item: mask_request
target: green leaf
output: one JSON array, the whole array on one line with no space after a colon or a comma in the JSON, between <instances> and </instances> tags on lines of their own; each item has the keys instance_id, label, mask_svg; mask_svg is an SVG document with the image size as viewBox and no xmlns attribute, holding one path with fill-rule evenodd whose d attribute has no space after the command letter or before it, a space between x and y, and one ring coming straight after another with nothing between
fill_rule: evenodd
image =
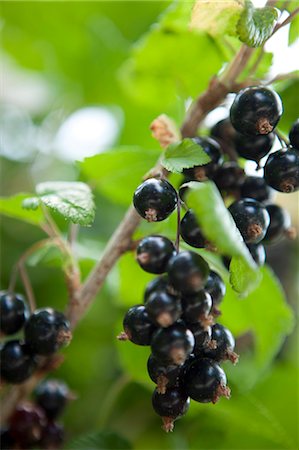
<instances>
[{"instance_id":1,"label":"green leaf","mask_svg":"<svg viewBox=\"0 0 299 450\"><path fill-rule=\"evenodd\" d=\"M298 117L298 103L299 81L299 70L293 73L297 78L292 79L275 83L274 88L279 94L282 100L284 107L284 112L278 125L279 130L283 132L288 135L290 128L293 123Z\"/></svg>"},{"instance_id":2,"label":"green leaf","mask_svg":"<svg viewBox=\"0 0 299 450\"><path fill-rule=\"evenodd\" d=\"M62 215L66 219L71 221L74 223L86 226L90 225L94 221L95 207L93 200L93 196L89 186L81 182L59 182L53 181L37 184L36 189L37 197L33 197L24 201L23 207L35 209L39 201L46 206Z\"/></svg>"},{"instance_id":3,"label":"green leaf","mask_svg":"<svg viewBox=\"0 0 299 450\"><path fill-rule=\"evenodd\" d=\"M83 436L73 439L67 447L74 450L80 450L84 449L93 450L126 450L132 448L131 444L125 439L117 433L105 431L97 431L93 433L84 434Z\"/></svg>"},{"instance_id":4,"label":"green leaf","mask_svg":"<svg viewBox=\"0 0 299 450\"><path fill-rule=\"evenodd\" d=\"M219 192L214 183L210 181L208 182L195 182L185 183L189 188L187 194L187 204L194 212L206 238L213 243L221 254L233 257L237 257L231 268L231 280L233 288L239 293L245 295L257 286L260 280L260 274L258 269L252 258L232 217L224 204ZM242 280L238 279L238 274L242 274Z\"/></svg>"},{"instance_id":5,"label":"green leaf","mask_svg":"<svg viewBox=\"0 0 299 450\"><path fill-rule=\"evenodd\" d=\"M161 163L167 170L171 172L178 173L182 172L184 168L188 168L200 165L207 164L210 160L210 158L200 145L196 143L191 139L187 138L178 143L174 143L169 145L166 150L163 156Z\"/></svg>"},{"instance_id":6,"label":"green leaf","mask_svg":"<svg viewBox=\"0 0 299 450\"><path fill-rule=\"evenodd\" d=\"M278 10L272 7L256 8L253 5L250 0L246 0L245 7L240 16L237 26L237 32L240 40L250 47L258 47L263 45L272 34L278 15Z\"/></svg>"},{"instance_id":7,"label":"green leaf","mask_svg":"<svg viewBox=\"0 0 299 450\"><path fill-rule=\"evenodd\" d=\"M0 197L0 214L6 215L6 216L24 221L34 225L38 226L42 223L44 217L41 209L37 204L33 211L29 211L24 208L23 203L28 200L31 194L24 193L20 193L10 197Z\"/></svg>"}]
</instances>

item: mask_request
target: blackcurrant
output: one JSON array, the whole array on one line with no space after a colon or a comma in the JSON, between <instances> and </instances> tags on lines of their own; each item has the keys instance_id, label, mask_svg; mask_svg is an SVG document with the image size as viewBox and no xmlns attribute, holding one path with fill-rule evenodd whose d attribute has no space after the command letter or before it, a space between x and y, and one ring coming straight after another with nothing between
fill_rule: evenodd
<instances>
[{"instance_id":1,"label":"blackcurrant","mask_svg":"<svg viewBox=\"0 0 299 450\"><path fill-rule=\"evenodd\" d=\"M291 223L291 219L289 214L286 210L275 204L270 204L266 206L266 208L270 217L270 223L263 241L266 244L275 243L279 241L283 236L287 234L287 230L290 229Z\"/></svg>"},{"instance_id":2,"label":"blackcurrant","mask_svg":"<svg viewBox=\"0 0 299 450\"><path fill-rule=\"evenodd\" d=\"M242 198L251 198L256 200L260 202L264 202L270 199L273 191L271 189L267 184L264 178L255 176L247 176L244 180L240 188L240 193Z\"/></svg>"},{"instance_id":3,"label":"blackcurrant","mask_svg":"<svg viewBox=\"0 0 299 450\"><path fill-rule=\"evenodd\" d=\"M297 119L293 124L290 131L289 136L289 138L291 146L298 150L299 150L299 119Z\"/></svg>"},{"instance_id":4,"label":"blackcurrant","mask_svg":"<svg viewBox=\"0 0 299 450\"><path fill-rule=\"evenodd\" d=\"M157 392L160 394L165 394L166 390L171 387L175 387L179 385L179 378L182 370L182 366L172 365L164 365L151 354L148 359L147 366L148 373L152 381L157 384Z\"/></svg>"},{"instance_id":5,"label":"blackcurrant","mask_svg":"<svg viewBox=\"0 0 299 450\"><path fill-rule=\"evenodd\" d=\"M212 271L211 270L207 280L207 281L204 287L205 291L210 294L212 301L212 314L216 316L220 314L220 312L217 307L221 302L226 292L226 287L224 282L222 278L216 272Z\"/></svg>"},{"instance_id":6,"label":"blackcurrant","mask_svg":"<svg viewBox=\"0 0 299 450\"><path fill-rule=\"evenodd\" d=\"M285 151L281 150L277 151L269 155L264 167L264 177L268 185L274 189L281 192L287 193L291 193L299 189L299 151L293 148L289 148Z\"/></svg>"},{"instance_id":7,"label":"blackcurrant","mask_svg":"<svg viewBox=\"0 0 299 450\"><path fill-rule=\"evenodd\" d=\"M240 156L248 160L252 160L258 163L263 157L269 153L271 149L274 142L275 137L274 132L266 135L250 136L245 136L239 133L237 133L235 137L235 148L239 156Z\"/></svg>"},{"instance_id":8,"label":"blackcurrant","mask_svg":"<svg viewBox=\"0 0 299 450\"><path fill-rule=\"evenodd\" d=\"M190 354L191 354L194 346L194 337L190 330L182 323L177 323L167 328L160 328L153 334L151 346L153 356L162 363L172 365L182 365Z\"/></svg>"},{"instance_id":9,"label":"blackcurrant","mask_svg":"<svg viewBox=\"0 0 299 450\"><path fill-rule=\"evenodd\" d=\"M144 294L144 302L146 302L150 295L154 292L161 291L165 291L173 295L175 295L176 294L173 288L169 283L168 276L166 275L162 275L164 276L157 277L155 278L147 284Z\"/></svg>"},{"instance_id":10,"label":"blackcurrant","mask_svg":"<svg viewBox=\"0 0 299 450\"><path fill-rule=\"evenodd\" d=\"M175 248L173 244L168 238L161 236L150 236L143 238L137 247L136 256L137 261L144 271L156 274L161 274L165 272L169 261L176 252Z\"/></svg>"},{"instance_id":11,"label":"blackcurrant","mask_svg":"<svg viewBox=\"0 0 299 450\"><path fill-rule=\"evenodd\" d=\"M230 110L230 116L231 122L235 129L242 134L251 136L254 135L266 135L273 131L273 130L279 121L283 111L282 103L278 94L269 88L263 87L249 87L240 91L236 96Z\"/></svg>"},{"instance_id":12,"label":"blackcurrant","mask_svg":"<svg viewBox=\"0 0 299 450\"><path fill-rule=\"evenodd\" d=\"M182 416L186 413L188 409L190 404L190 400L186 394L177 388L171 388L167 389L164 395L158 393L157 388L154 392L152 398L152 404L155 411L162 418L163 424L162 428L167 432L173 431L174 425L173 426L174 421Z\"/></svg>"},{"instance_id":13,"label":"blackcurrant","mask_svg":"<svg viewBox=\"0 0 299 450\"><path fill-rule=\"evenodd\" d=\"M226 384L227 382L225 373L215 361L208 358L196 358L189 366L185 373L184 386L185 391L193 400L204 403L210 402L215 403L218 401L221 396L230 397L230 390Z\"/></svg>"},{"instance_id":14,"label":"blackcurrant","mask_svg":"<svg viewBox=\"0 0 299 450\"><path fill-rule=\"evenodd\" d=\"M145 307L148 314L149 318L155 325L163 327L168 327L177 321L180 317L182 312L182 308L181 304L180 299L172 295L166 291L161 290L152 293L148 298L145 304Z\"/></svg>"},{"instance_id":15,"label":"blackcurrant","mask_svg":"<svg viewBox=\"0 0 299 450\"><path fill-rule=\"evenodd\" d=\"M46 414L49 419L56 419L63 411L70 397L70 392L68 386L64 383L58 380L53 379L49 379L39 384L35 391L35 400L38 405L44 410Z\"/></svg>"},{"instance_id":16,"label":"blackcurrant","mask_svg":"<svg viewBox=\"0 0 299 450\"><path fill-rule=\"evenodd\" d=\"M12 340L5 343L1 349L0 353L1 363L1 379L9 383L21 383L30 377L34 371L36 367L36 361L34 357L28 353L28 347L19 340Z\"/></svg>"},{"instance_id":17,"label":"blackcurrant","mask_svg":"<svg viewBox=\"0 0 299 450\"><path fill-rule=\"evenodd\" d=\"M233 217L237 227L246 243L252 243L256 244L262 240L265 235L270 222L270 218L268 212L262 204L253 199L247 198L236 201L228 208Z\"/></svg>"},{"instance_id":18,"label":"blackcurrant","mask_svg":"<svg viewBox=\"0 0 299 450\"><path fill-rule=\"evenodd\" d=\"M42 409L38 406L28 402L24 403L18 404L14 412L9 420L9 425L11 434L16 441L22 445L22 447L27 449L38 442L41 439L43 427L45 426L46 422L46 418L44 413Z\"/></svg>"},{"instance_id":19,"label":"blackcurrant","mask_svg":"<svg viewBox=\"0 0 299 450\"><path fill-rule=\"evenodd\" d=\"M237 163L233 161L229 161L224 163L217 171L214 177L214 181L220 191L233 192L238 190L244 179L245 175L244 171Z\"/></svg>"},{"instance_id":20,"label":"blackcurrant","mask_svg":"<svg viewBox=\"0 0 299 450\"><path fill-rule=\"evenodd\" d=\"M235 341L233 336L231 332L227 328L220 324L216 323L216 324L212 326L212 334L211 338L216 344L214 348L205 348L203 352L205 356L206 356L217 361L222 361L228 359L235 364L238 360L238 355L234 351L235 345Z\"/></svg>"},{"instance_id":21,"label":"blackcurrant","mask_svg":"<svg viewBox=\"0 0 299 450\"><path fill-rule=\"evenodd\" d=\"M49 355L54 353L62 347L70 342L72 336L69 322L63 313L58 312L51 308L37 309L30 317L26 323L24 331L25 337L25 341L32 353L40 355Z\"/></svg>"},{"instance_id":22,"label":"blackcurrant","mask_svg":"<svg viewBox=\"0 0 299 450\"><path fill-rule=\"evenodd\" d=\"M133 201L135 208L140 216L151 222L164 220L173 212L177 204L177 194L172 185L165 180L151 178L142 183L136 190L134 194Z\"/></svg>"},{"instance_id":23,"label":"blackcurrant","mask_svg":"<svg viewBox=\"0 0 299 450\"><path fill-rule=\"evenodd\" d=\"M153 332L155 331L155 326L150 320L147 312L144 305L137 305L130 308L127 312L124 318L123 323L124 333L121 333L118 337L119 340L124 340L128 339L132 342L138 345L150 345Z\"/></svg>"},{"instance_id":24,"label":"blackcurrant","mask_svg":"<svg viewBox=\"0 0 299 450\"><path fill-rule=\"evenodd\" d=\"M15 440L11 434L10 429L7 427L1 428L0 446L1 450L12 450L17 448L17 444Z\"/></svg>"},{"instance_id":25,"label":"blackcurrant","mask_svg":"<svg viewBox=\"0 0 299 450\"><path fill-rule=\"evenodd\" d=\"M211 340L212 330L210 326L202 326L201 323L190 323L192 324L188 324L188 327L193 334L195 341L193 352L196 356L198 354L202 355L203 349L211 345ZM186 362L188 366L188 361L186 361Z\"/></svg>"},{"instance_id":26,"label":"blackcurrant","mask_svg":"<svg viewBox=\"0 0 299 450\"><path fill-rule=\"evenodd\" d=\"M203 181L212 176L215 171L220 165L223 161L223 157L219 143L213 139L208 137L196 137L192 140L201 146L205 152L210 157L211 161L208 163L200 166L196 166L188 169L184 169L183 173L188 180Z\"/></svg>"},{"instance_id":27,"label":"blackcurrant","mask_svg":"<svg viewBox=\"0 0 299 450\"><path fill-rule=\"evenodd\" d=\"M266 258L266 255L264 246L260 243L261 244L247 244L248 249L253 259L258 266L263 266L265 262Z\"/></svg>"},{"instance_id":28,"label":"blackcurrant","mask_svg":"<svg viewBox=\"0 0 299 450\"><path fill-rule=\"evenodd\" d=\"M219 144L223 144L223 143L232 147L234 146L236 131L232 125L230 119L231 118L225 118L217 123L211 128L210 133L211 136L216 139L221 143Z\"/></svg>"},{"instance_id":29,"label":"blackcurrant","mask_svg":"<svg viewBox=\"0 0 299 450\"><path fill-rule=\"evenodd\" d=\"M15 293L11 293L7 291L0 291L0 329L1 333L8 335L14 334L20 330L23 326L29 315L29 312L27 304L23 296L19 294Z\"/></svg>"},{"instance_id":30,"label":"blackcurrant","mask_svg":"<svg viewBox=\"0 0 299 450\"><path fill-rule=\"evenodd\" d=\"M185 251L178 254L171 259L168 266L168 274L171 285L177 290L185 294L192 294L200 291L203 287L209 275L209 267L205 260L201 256L194 252L189 251Z\"/></svg>"},{"instance_id":31,"label":"blackcurrant","mask_svg":"<svg viewBox=\"0 0 299 450\"><path fill-rule=\"evenodd\" d=\"M56 422L50 421L43 427L42 431L41 440L40 438L39 446L44 449L49 450L58 449L62 444L64 440L64 427Z\"/></svg>"},{"instance_id":32,"label":"blackcurrant","mask_svg":"<svg viewBox=\"0 0 299 450\"><path fill-rule=\"evenodd\" d=\"M183 239L186 243L193 247L198 248L204 248L207 242L200 228L197 220L195 215L192 210L188 210L187 212L181 221L180 228L180 232Z\"/></svg>"},{"instance_id":33,"label":"blackcurrant","mask_svg":"<svg viewBox=\"0 0 299 450\"><path fill-rule=\"evenodd\" d=\"M212 324L213 318L210 314L212 306L212 299L209 293L204 290L200 290L198 293L190 295L184 295L182 298L183 313L182 317L186 322L191 323L195 323L200 322L204 327Z\"/></svg>"}]
</instances>

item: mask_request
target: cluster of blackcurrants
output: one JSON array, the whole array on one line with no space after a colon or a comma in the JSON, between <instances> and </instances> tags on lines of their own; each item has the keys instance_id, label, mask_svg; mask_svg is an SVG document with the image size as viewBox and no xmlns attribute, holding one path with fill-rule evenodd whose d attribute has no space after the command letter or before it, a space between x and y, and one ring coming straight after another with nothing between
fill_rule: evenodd
<instances>
[{"instance_id":1,"label":"cluster of blackcurrants","mask_svg":"<svg viewBox=\"0 0 299 450\"><path fill-rule=\"evenodd\" d=\"M24 329L24 339L19 339L7 340L1 344L0 350L1 372L1 382L16 384L21 383L28 379L38 367L44 356L50 356L57 352L62 346L67 345L70 341L72 336L69 323L64 314L58 312L51 308L37 309L30 315L27 303L22 295L5 291L1 291L0 296L0 326L1 336L8 336L13 335Z\"/></svg>"},{"instance_id":2,"label":"cluster of blackcurrants","mask_svg":"<svg viewBox=\"0 0 299 450\"><path fill-rule=\"evenodd\" d=\"M152 398L153 409L162 417L164 431L173 430L173 422L187 411L191 399L200 402L215 402L222 396L229 398L230 391L226 383L226 375L218 363L228 359L236 364L238 357L234 351L235 342L231 332L223 326L213 321L220 313L218 306L225 293L225 285L219 274L210 270L205 260L193 251L180 252L168 238L154 235L146 237L138 244L136 255L139 264L146 272L162 275L150 282L145 291L143 305L134 306L127 311L123 323L124 331L117 337L121 340L129 340L138 345L150 345L152 352L148 360L148 374L157 385ZM184 179L178 194L172 185L164 179L154 178L148 179L137 188L134 194L133 203L140 216L151 222L165 220L180 205L186 206L184 202L188 181L198 181L213 180L224 198L234 200L229 210L253 258L258 265L264 265L265 251L261 242L274 243L287 233L291 233L289 215L280 207L270 203L273 189L283 192L295 192L299 186L299 120L294 124L290 133L290 146L270 154L264 168L264 177L248 176L238 162L238 157L256 161L259 165L261 159L269 153L274 141L273 131L282 113L282 105L279 96L268 88L252 87L239 92L236 96L230 112L230 119L225 119L214 126L209 137L197 137L193 138L210 157L211 161L207 164L184 170ZM195 248L212 248L213 244L206 239L192 210L187 210L180 223L178 232L186 243ZM225 161L224 155L234 156L232 161Z\"/></svg>"},{"instance_id":3,"label":"cluster of blackcurrants","mask_svg":"<svg viewBox=\"0 0 299 450\"><path fill-rule=\"evenodd\" d=\"M28 449L33 448L52 449L58 449L62 444L64 440L64 430L63 425L57 422L57 418L62 414L68 401L74 398L67 385L59 380L50 379L40 383L37 387L34 393L34 398L32 402L28 401L18 404L8 421L7 427L1 429L1 449Z\"/></svg>"}]
</instances>

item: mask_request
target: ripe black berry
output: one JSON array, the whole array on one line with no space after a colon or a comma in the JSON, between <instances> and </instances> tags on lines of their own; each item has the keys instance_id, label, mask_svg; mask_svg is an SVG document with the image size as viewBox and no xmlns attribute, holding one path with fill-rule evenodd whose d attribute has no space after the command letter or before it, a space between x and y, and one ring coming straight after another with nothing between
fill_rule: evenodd
<instances>
[{"instance_id":1,"label":"ripe black berry","mask_svg":"<svg viewBox=\"0 0 299 450\"><path fill-rule=\"evenodd\" d=\"M196 356L198 354L202 355L203 349L210 345L211 341L212 330L210 326L202 326L201 323L190 323L192 324L188 324L188 326L190 330L193 334L195 341L193 352ZM189 365L188 361L186 361L186 365Z\"/></svg>"},{"instance_id":2,"label":"ripe black berry","mask_svg":"<svg viewBox=\"0 0 299 450\"><path fill-rule=\"evenodd\" d=\"M164 365L151 354L148 359L147 366L148 373L152 381L157 384L157 392L160 394L165 394L166 390L171 387L176 387L179 383L179 377L182 370L182 366L172 365Z\"/></svg>"},{"instance_id":3,"label":"ripe black berry","mask_svg":"<svg viewBox=\"0 0 299 450\"><path fill-rule=\"evenodd\" d=\"M267 184L264 178L255 176L247 176L244 180L241 186L240 191L242 198L251 198L256 200L260 202L264 202L270 199L273 191L271 189Z\"/></svg>"},{"instance_id":4,"label":"ripe black berry","mask_svg":"<svg viewBox=\"0 0 299 450\"><path fill-rule=\"evenodd\" d=\"M215 341L215 345L214 348L205 348L203 353L206 356L217 361L222 361L228 359L235 364L238 360L238 355L234 351L235 345L235 341L233 336L231 332L221 324L216 323L216 324L212 326L212 341Z\"/></svg>"},{"instance_id":5,"label":"ripe black berry","mask_svg":"<svg viewBox=\"0 0 299 450\"><path fill-rule=\"evenodd\" d=\"M266 259L266 255L264 246L261 244L247 244L248 249L253 259L258 266L263 266L264 264Z\"/></svg>"},{"instance_id":6,"label":"ripe black berry","mask_svg":"<svg viewBox=\"0 0 299 450\"><path fill-rule=\"evenodd\" d=\"M276 243L284 236L291 225L291 219L289 213L284 209L277 205L273 204L266 205L266 208L270 217L270 223L263 241L265 244Z\"/></svg>"},{"instance_id":7,"label":"ripe black berry","mask_svg":"<svg viewBox=\"0 0 299 450\"><path fill-rule=\"evenodd\" d=\"M42 430L46 423L46 418L44 413L42 409L38 406L27 402L18 405L9 420L10 431L12 436L16 441L22 445L22 448L29 448L40 440L42 435Z\"/></svg>"},{"instance_id":8,"label":"ripe black berry","mask_svg":"<svg viewBox=\"0 0 299 450\"><path fill-rule=\"evenodd\" d=\"M249 87L240 91L236 96L230 110L230 115L231 123L237 131L245 135L266 135L273 131L281 116L283 111L282 103L280 98L277 93L265 87Z\"/></svg>"},{"instance_id":9,"label":"ripe black berry","mask_svg":"<svg viewBox=\"0 0 299 450\"><path fill-rule=\"evenodd\" d=\"M182 365L190 354L191 354L194 346L194 337L190 330L182 323L177 323L167 328L160 328L153 334L151 346L153 356L162 363L172 365Z\"/></svg>"},{"instance_id":10,"label":"ripe black berry","mask_svg":"<svg viewBox=\"0 0 299 450\"><path fill-rule=\"evenodd\" d=\"M140 216L151 222L156 221L161 221L167 218L174 210L177 204L177 193L170 183L165 180L151 178L142 183L136 190L134 194L133 201L135 207Z\"/></svg>"},{"instance_id":11,"label":"ripe black berry","mask_svg":"<svg viewBox=\"0 0 299 450\"><path fill-rule=\"evenodd\" d=\"M141 305L137 305L130 308L127 312L124 318L123 323L124 333L121 333L118 337L119 340L124 340L128 339L132 342L138 345L150 345L151 340L155 327L149 318L145 306Z\"/></svg>"},{"instance_id":12,"label":"ripe black berry","mask_svg":"<svg viewBox=\"0 0 299 450\"><path fill-rule=\"evenodd\" d=\"M238 190L244 179L245 175L244 171L237 163L233 161L229 161L224 163L217 171L214 178L214 181L220 191L233 192Z\"/></svg>"},{"instance_id":13,"label":"ripe black berry","mask_svg":"<svg viewBox=\"0 0 299 450\"><path fill-rule=\"evenodd\" d=\"M205 152L210 157L211 161L208 163L200 166L196 166L188 169L184 169L184 173L185 177L189 180L199 181L203 181L212 176L215 171L220 165L223 161L223 157L219 143L213 139L208 137L203 138L201 137L196 137L192 140L201 146Z\"/></svg>"},{"instance_id":14,"label":"ripe black berry","mask_svg":"<svg viewBox=\"0 0 299 450\"><path fill-rule=\"evenodd\" d=\"M297 119L292 126L292 127L289 134L289 138L291 146L299 150L299 119Z\"/></svg>"},{"instance_id":15,"label":"ripe black berry","mask_svg":"<svg viewBox=\"0 0 299 450\"><path fill-rule=\"evenodd\" d=\"M188 409L190 404L190 400L186 394L179 389L175 388L168 389L163 395L158 393L157 388L154 392L152 398L152 405L155 411L158 415L162 417L163 424L162 428L167 432L172 431L174 427L173 422L178 418L182 416L186 413Z\"/></svg>"},{"instance_id":16,"label":"ripe black berry","mask_svg":"<svg viewBox=\"0 0 299 450\"><path fill-rule=\"evenodd\" d=\"M147 284L144 294L144 302L146 302L149 297L153 292L162 291L166 291L174 296L175 294L173 287L169 284L168 276L166 275L162 275L164 276L157 277L155 278Z\"/></svg>"},{"instance_id":17,"label":"ripe black berry","mask_svg":"<svg viewBox=\"0 0 299 450\"><path fill-rule=\"evenodd\" d=\"M43 427L42 431L42 435L39 444L43 449L49 450L56 449L60 447L64 440L64 430L63 426L55 422L50 421Z\"/></svg>"},{"instance_id":18,"label":"ripe black berry","mask_svg":"<svg viewBox=\"0 0 299 450\"><path fill-rule=\"evenodd\" d=\"M227 382L225 373L216 362L208 358L196 358L189 366L185 374L184 387L186 392L193 400L204 403L210 402L215 403L218 401L221 396L230 397L230 390L226 385Z\"/></svg>"},{"instance_id":19,"label":"ripe black berry","mask_svg":"<svg viewBox=\"0 0 299 450\"><path fill-rule=\"evenodd\" d=\"M44 410L46 414L49 419L54 419L58 417L63 411L66 405L69 398L70 393L68 388L66 384L60 381L52 379L53 380L47 380L43 382L36 388L35 393L35 400L38 405Z\"/></svg>"},{"instance_id":20,"label":"ripe black berry","mask_svg":"<svg viewBox=\"0 0 299 450\"><path fill-rule=\"evenodd\" d=\"M64 314L56 311L51 308L46 308L37 310L32 314L25 325L24 335L25 333L25 341L32 353L40 355L49 355L54 353L59 350L62 346L66 345L70 342L72 335L70 329L70 325Z\"/></svg>"},{"instance_id":21,"label":"ripe black berry","mask_svg":"<svg viewBox=\"0 0 299 450\"><path fill-rule=\"evenodd\" d=\"M23 326L29 315L28 307L24 298L21 294L10 293L7 291L0 291L0 329L1 333L8 335L14 334L20 330Z\"/></svg>"},{"instance_id":22,"label":"ripe black berry","mask_svg":"<svg viewBox=\"0 0 299 450\"><path fill-rule=\"evenodd\" d=\"M274 132L266 135L250 136L245 136L237 132L235 139L235 147L238 155L248 160L252 160L258 163L264 156L268 154L271 149L274 142L275 137Z\"/></svg>"},{"instance_id":23,"label":"ripe black berry","mask_svg":"<svg viewBox=\"0 0 299 450\"><path fill-rule=\"evenodd\" d=\"M1 428L1 436L0 438L1 450L12 450L17 448L17 445L13 437L10 432L9 428L5 427L6 428Z\"/></svg>"},{"instance_id":24,"label":"ripe black berry","mask_svg":"<svg viewBox=\"0 0 299 450\"><path fill-rule=\"evenodd\" d=\"M246 243L257 243L261 241L264 237L266 233L268 226L270 222L270 218L267 211L260 203L255 200L248 198L234 202L229 208L229 210L232 215L237 226L243 238Z\"/></svg>"},{"instance_id":25,"label":"ripe black berry","mask_svg":"<svg viewBox=\"0 0 299 450\"><path fill-rule=\"evenodd\" d=\"M286 193L290 193L298 190L299 186L299 151L293 148L289 148L285 151L279 150L269 155L264 167L264 177L268 185L274 189L278 191Z\"/></svg>"},{"instance_id":26,"label":"ripe black berry","mask_svg":"<svg viewBox=\"0 0 299 450\"><path fill-rule=\"evenodd\" d=\"M158 326L164 327L168 327L174 323L180 318L182 310L180 299L170 294L166 291L161 290L152 293L148 298L145 304L146 310L151 321Z\"/></svg>"},{"instance_id":27,"label":"ripe black berry","mask_svg":"<svg viewBox=\"0 0 299 450\"><path fill-rule=\"evenodd\" d=\"M194 252L189 251L185 251L178 254L171 259L168 266L168 274L171 285L177 290L185 294L192 294L200 291L204 285L209 275L209 267L205 260L199 255Z\"/></svg>"},{"instance_id":28,"label":"ripe black berry","mask_svg":"<svg viewBox=\"0 0 299 450\"><path fill-rule=\"evenodd\" d=\"M175 248L172 242L168 238L161 236L149 236L141 240L137 248L137 253L136 257L137 261L142 268L144 270L151 273L158 274L164 273L166 271L167 265L170 259L175 253Z\"/></svg>"},{"instance_id":29,"label":"ripe black berry","mask_svg":"<svg viewBox=\"0 0 299 450\"><path fill-rule=\"evenodd\" d=\"M220 314L220 312L217 307L221 302L226 292L226 287L224 282L220 276L216 272L212 271L210 271L210 273L206 283L204 287L205 291L210 294L212 301L212 312L215 316Z\"/></svg>"},{"instance_id":30,"label":"ripe black berry","mask_svg":"<svg viewBox=\"0 0 299 450\"><path fill-rule=\"evenodd\" d=\"M21 383L30 377L34 371L36 367L36 361L34 357L29 354L27 346L18 340L13 340L5 343L1 349L0 353L1 363L1 379L9 383Z\"/></svg>"},{"instance_id":31,"label":"ripe black berry","mask_svg":"<svg viewBox=\"0 0 299 450\"><path fill-rule=\"evenodd\" d=\"M180 232L183 239L186 243L193 247L198 248L204 248L207 242L205 238L202 233L195 215L192 210L188 210L187 212L181 221L180 228Z\"/></svg>"},{"instance_id":32,"label":"ripe black berry","mask_svg":"<svg viewBox=\"0 0 299 450\"><path fill-rule=\"evenodd\" d=\"M209 293L204 290L202 290L197 293L192 295L184 295L182 298L183 314L182 318L189 323L195 323L200 322L204 327L212 324L213 318L210 314L212 306L212 299Z\"/></svg>"},{"instance_id":33,"label":"ripe black berry","mask_svg":"<svg viewBox=\"0 0 299 450\"><path fill-rule=\"evenodd\" d=\"M232 125L230 119L231 118L227 118L222 120L217 123L211 128L210 133L211 136L219 141L222 146L223 143L233 148L235 139L236 131Z\"/></svg>"}]
</instances>

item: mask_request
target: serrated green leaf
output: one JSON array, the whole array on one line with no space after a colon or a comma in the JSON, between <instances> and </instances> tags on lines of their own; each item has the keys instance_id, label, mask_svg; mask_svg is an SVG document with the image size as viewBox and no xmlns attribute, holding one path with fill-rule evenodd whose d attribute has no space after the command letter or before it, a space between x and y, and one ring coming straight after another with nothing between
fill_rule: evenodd
<instances>
[{"instance_id":1,"label":"serrated green leaf","mask_svg":"<svg viewBox=\"0 0 299 450\"><path fill-rule=\"evenodd\" d=\"M73 439L67 447L74 450L81 450L85 449L92 450L128 450L132 448L131 444L124 438L118 434L113 432L103 431L97 431L93 433L89 433L77 438Z\"/></svg>"},{"instance_id":2,"label":"serrated green leaf","mask_svg":"<svg viewBox=\"0 0 299 450\"><path fill-rule=\"evenodd\" d=\"M278 15L277 9L271 7L255 8L250 0L246 0L245 7L240 16L237 26L237 32L240 40L250 47L258 47L263 45L272 34Z\"/></svg>"},{"instance_id":3,"label":"serrated green leaf","mask_svg":"<svg viewBox=\"0 0 299 450\"><path fill-rule=\"evenodd\" d=\"M207 182L195 182L185 183L189 188L187 194L187 204L194 212L202 230L207 239L213 243L221 254L233 257L237 257L236 261L231 268L231 280L233 288L240 294L245 295L256 287L260 280L260 273L250 254L234 221L223 201L218 190L213 182L209 181ZM242 279L237 278L239 273L242 273Z\"/></svg>"},{"instance_id":4,"label":"serrated green leaf","mask_svg":"<svg viewBox=\"0 0 299 450\"><path fill-rule=\"evenodd\" d=\"M43 221L44 217L42 211L38 206L34 208L34 211L29 211L23 208L23 202L27 201L31 194L24 193L20 193L10 197L0 197L0 214L6 215L6 216L24 221L34 225L39 226Z\"/></svg>"},{"instance_id":5,"label":"serrated green leaf","mask_svg":"<svg viewBox=\"0 0 299 450\"><path fill-rule=\"evenodd\" d=\"M170 172L178 173L182 172L184 168L190 168L196 166L207 164L210 160L210 158L200 145L196 143L191 139L187 138L178 143L174 143L169 145L166 150L160 163Z\"/></svg>"}]
</instances>

